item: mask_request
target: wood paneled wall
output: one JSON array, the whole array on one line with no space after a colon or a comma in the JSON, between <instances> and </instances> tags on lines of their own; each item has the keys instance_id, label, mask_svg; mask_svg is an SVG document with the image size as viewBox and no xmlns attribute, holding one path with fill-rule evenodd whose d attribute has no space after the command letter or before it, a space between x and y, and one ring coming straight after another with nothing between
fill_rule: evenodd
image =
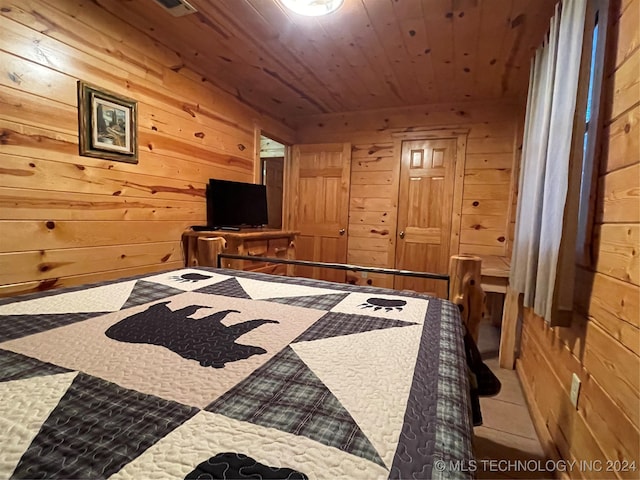
<instances>
[{"instance_id":1,"label":"wood paneled wall","mask_svg":"<svg viewBox=\"0 0 640 480\"><path fill-rule=\"evenodd\" d=\"M178 267L182 265L181 232L190 225L206 222L204 188L209 177L252 182L254 171L254 126L266 129L284 139L293 140L293 131L255 112L183 67L179 56L105 11L97 3L80 1L0 0L0 251L0 294L14 294ZM79 79L138 101L139 161L136 165L78 156L77 83Z\"/></svg>"},{"instance_id":2,"label":"wood paneled wall","mask_svg":"<svg viewBox=\"0 0 640 480\"><path fill-rule=\"evenodd\" d=\"M467 102L458 104L443 104L388 110L380 110L348 114L324 115L305 118L298 127L298 138L301 143L351 142L352 152L348 261L355 264L393 268L395 263L396 231L400 153L394 150L394 133L446 128L459 128L468 130L460 232L451 233L460 236L459 253L506 256L509 246L509 221L514 185L512 171L517 149L516 132L523 116L524 105L481 102ZM370 274L365 280L352 274L351 280L381 286L392 287L392 279Z\"/></svg>"},{"instance_id":3,"label":"wood paneled wall","mask_svg":"<svg viewBox=\"0 0 640 480\"><path fill-rule=\"evenodd\" d=\"M612 15L610 30L609 66L605 71L605 124L601 133L603 146L600 160L596 223L592 239L594 258L591 267L578 267L577 291L574 320L570 328L549 328L544 320L525 309L520 355L517 367L541 436L551 451L557 449L561 457L568 460L601 461L603 471L570 471L572 478L637 478L640 465L640 163L640 49L639 22L640 0L627 0L620 3ZM635 462L636 471L606 471L606 460ZM576 410L569 401L573 373L583 382Z\"/></svg>"},{"instance_id":4,"label":"wood paneled wall","mask_svg":"<svg viewBox=\"0 0 640 480\"><path fill-rule=\"evenodd\" d=\"M393 143L379 142L380 143L356 144L352 146L350 199L349 206L348 249L348 264L394 268L399 181L399 161L395 154ZM359 273L353 272L348 274L348 282L393 288L393 278L380 274L368 274L365 279Z\"/></svg>"}]
</instances>

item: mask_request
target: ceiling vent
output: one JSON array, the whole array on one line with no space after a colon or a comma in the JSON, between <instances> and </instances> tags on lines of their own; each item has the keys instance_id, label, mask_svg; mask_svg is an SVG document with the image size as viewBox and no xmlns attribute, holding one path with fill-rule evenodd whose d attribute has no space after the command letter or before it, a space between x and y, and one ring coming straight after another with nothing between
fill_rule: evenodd
<instances>
[{"instance_id":1,"label":"ceiling vent","mask_svg":"<svg viewBox=\"0 0 640 480\"><path fill-rule=\"evenodd\" d=\"M154 0L169 12L173 16L178 17L183 16L197 12L197 10L185 0Z\"/></svg>"}]
</instances>

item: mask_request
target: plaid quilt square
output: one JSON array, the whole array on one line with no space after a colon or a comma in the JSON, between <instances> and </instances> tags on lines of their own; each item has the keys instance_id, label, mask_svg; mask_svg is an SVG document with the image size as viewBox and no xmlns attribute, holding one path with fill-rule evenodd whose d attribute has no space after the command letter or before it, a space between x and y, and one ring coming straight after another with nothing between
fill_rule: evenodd
<instances>
[{"instance_id":1,"label":"plaid quilt square","mask_svg":"<svg viewBox=\"0 0 640 480\"><path fill-rule=\"evenodd\" d=\"M378 453L353 419L331 392L290 348L286 348L245 380L207 407L206 410L233 418L307 437L327 445L332 446L384 466Z\"/></svg>"},{"instance_id":2,"label":"plaid quilt square","mask_svg":"<svg viewBox=\"0 0 640 480\"><path fill-rule=\"evenodd\" d=\"M345 293L336 294L318 295L306 297L291 297L267 299L268 301L280 303L297 306L305 308L310 308L328 311L343 300L348 295Z\"/></svg>"},{"instance_id":3,"label":"plaid quilt square","mask_svg":"<svg viewBox=\"0 0 640 480\"><path fill-rule=\"evenodd\" d=\"M149 282L142 280L138 280L127 300L121 309L122 310L138 305L141 305L156 300L173 296L184 292L169 286L157 283Z\"/></svg>"}]
</instances>

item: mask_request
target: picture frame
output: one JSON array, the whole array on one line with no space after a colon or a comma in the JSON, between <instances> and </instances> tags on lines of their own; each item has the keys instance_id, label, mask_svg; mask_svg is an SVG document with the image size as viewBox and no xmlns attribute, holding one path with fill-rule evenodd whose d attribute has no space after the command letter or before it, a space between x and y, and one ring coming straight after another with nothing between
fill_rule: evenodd
<instances>
[{"instance_id":1,"label":"picture frame","mask_svg":"<svg viewBox=\"0 0 640 480\"><path fill-rule=\"evenodd\" d=\"M137 127L137 101L96 87L82 81L78 82L79 155L92 157L137 164L138 160Z\"/></svg>"}]
</instances>

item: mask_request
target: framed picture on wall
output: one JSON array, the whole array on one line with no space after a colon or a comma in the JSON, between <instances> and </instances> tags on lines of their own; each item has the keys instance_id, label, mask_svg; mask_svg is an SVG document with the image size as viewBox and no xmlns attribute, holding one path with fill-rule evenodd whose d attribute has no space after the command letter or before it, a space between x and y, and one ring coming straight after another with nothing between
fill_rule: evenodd
<instances>
[{"instance_id":1,"label":"framed picture on wall","mask_svg":"<svg viewBox=\"0 0 640 480\"><path fill-rule=\"evenodd\" d=\"M132 99L126 98L90 85L82 81L78 81L79 146L80 155L138 164L137 127L137 102Z\"/></svg>"}]
</instances>

